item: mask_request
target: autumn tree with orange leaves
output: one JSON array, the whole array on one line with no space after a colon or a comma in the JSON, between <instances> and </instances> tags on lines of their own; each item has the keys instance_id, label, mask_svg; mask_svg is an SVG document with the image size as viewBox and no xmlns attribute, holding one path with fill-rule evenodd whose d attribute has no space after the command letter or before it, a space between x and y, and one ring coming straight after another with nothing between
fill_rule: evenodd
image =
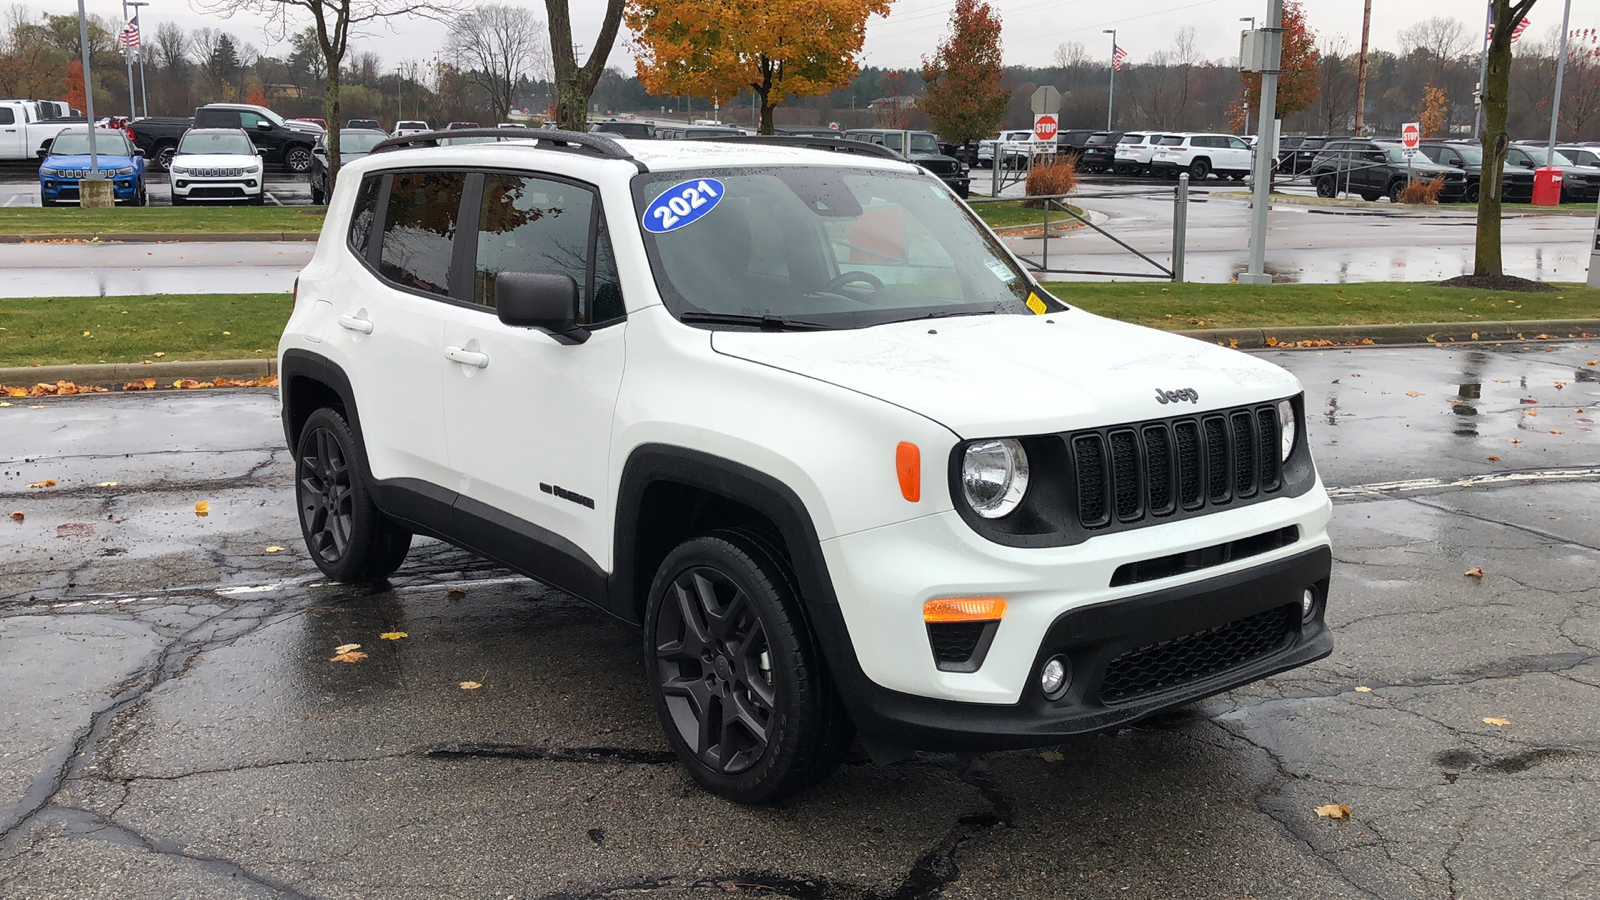
<instances>
[{"instance_id":1,"label":"autumn tree with orange leaves","mask_svg":"<svg viewBox=\"0 0 1600 900\"><path fill-rule=\"evenodd\" d=\"M998 129L1011 98L1011 90L1002 87L1001 18L989 3L978 0L957 0L949 19L950 35L940 42L931 58L924 58L921 73L928 95L919 105L932 119L933 130L947 140L960 144L986 137Z\"/></svg>"},{"instance_id":2,"label":"autumn tree with orange leaves","mask_svg":"<svg viewBox=\"0 0 1600 900\"><path fill-rule=\"evenodd\" d=\"M1283 8L1283 45L1277 89L1276 116L1280 121L1310 108L1319 97L1320 53L1316 47L1316 35L1308 26L1300 0L1285 0ZM1260 104L1261 75L1257 74L1245 74L1245 107L1258 111Z\"/></svg>"},{"instance_id":3,"label":"autumn tree with orange leaves","mask_svg":"<svg viewBox=\"0 0 1600 900\"><path fill-rule=\"evenodd\" d=\"M629 0L624 23L635 35L632 45L639 81L653 94L692 95L730 99L746 91L754 91L760 104L760 133L773 134L773 110L788 97L823 94L848 86L857 75L867 19L872 15L888 16L891 0Z\"/></svg>"}]
</instances>

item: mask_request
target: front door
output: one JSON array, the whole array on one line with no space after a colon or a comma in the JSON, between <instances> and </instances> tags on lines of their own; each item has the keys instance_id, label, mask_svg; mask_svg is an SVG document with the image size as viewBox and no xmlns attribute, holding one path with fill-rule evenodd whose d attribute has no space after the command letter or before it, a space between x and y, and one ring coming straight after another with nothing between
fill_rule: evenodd
<instances>
[{"instance_id":1,"label":"front door","mask_svg":"<svg viewBox=\"0 0 1600 900\"><path fill-rule=\"evenodd\" d=\"M491 173L482 175L464 212L475 219L476 240L471 249L471 304L451 309L445 329L445 420L450 459L461 480L460 520L487 519L502 542L528 541L534 555L551 548L563 557L542 566L536 557L526 568L559 586L581 592L584 584L571 582L572 559L609 571L614 519L610 443L615 406L623 374L625 330L620 285L597 193L589 186L551 176ZM591 335L584 343L563 343L545 332L502 325L495 313L495 276L501 272L551 272L570 275L579 287L582 321ZM485 551L507 551L505 543Z\"/></svg>"}]
</instances>

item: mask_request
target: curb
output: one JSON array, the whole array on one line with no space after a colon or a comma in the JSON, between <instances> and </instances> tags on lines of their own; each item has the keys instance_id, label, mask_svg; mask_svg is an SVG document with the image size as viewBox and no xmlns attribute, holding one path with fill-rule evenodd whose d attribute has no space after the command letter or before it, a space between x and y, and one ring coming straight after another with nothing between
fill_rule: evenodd
<instances>
[{"instance_id":1,"label":"curb","mask_svg":"<svg viewBox=\"0 0 1600 900\"><path fill-rule=\"evenodd\" d=\"M207 380L218 377L240 380L261 378L277 374L277 359L212 360L145 363L70 365L0 368L0 384L30 387L39 383L52 384L62 381L120 391L123 385L136 380L154 378L157 382L157 390L177 380Z\"/></svg>"},{"instance_id":2,"label":"curb","mask_svg":"<svg viewBox=\"0 0 1600 900\"><path fill-rule=\"evenodd\" d=\"M1529 320L1501 322L1443 323L1408 324L1188 330L1176 332L1185 336L1243 350L1276 349L1317 349L1331 347L1500 342L1588 338L1600 335L1600 319L1580 320Z\"/></svg>"},{"instance_id":3,"label":"curb","mask_svg":"<svg viewBox=\"0 0 1600 900\"><path fill-rule=\"evenodd\" d=\"M182 233L152 232L76 232L63 233L0 234L0 244L88 242L95 243L157 243L212 242L296 242L317 241L320 232L186 232Z\"/></svg>"}]
</instances>

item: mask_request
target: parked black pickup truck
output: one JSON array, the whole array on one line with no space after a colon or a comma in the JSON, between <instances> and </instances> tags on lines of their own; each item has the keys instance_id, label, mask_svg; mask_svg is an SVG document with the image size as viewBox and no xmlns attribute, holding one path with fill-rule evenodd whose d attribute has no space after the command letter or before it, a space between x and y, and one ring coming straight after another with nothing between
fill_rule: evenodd
<instances>
[{"instance_id":1,"label":"parked black pickup truck","mask_svg":"<svg viewBox=\"0 0 1600 900\"><path fill-rule=\"evenodd\" d=\"M311 168L312 148L323 130L309 123L287 121L277 114L263 107L245 104L208 104L197 109L194 117L152 117L137 119L131 124L136 145L157 168L166 170L184 132L191 128L241 128L247 132L266 163L284 166L294 172L305 172Z\"/></svg>"}]
</instances>

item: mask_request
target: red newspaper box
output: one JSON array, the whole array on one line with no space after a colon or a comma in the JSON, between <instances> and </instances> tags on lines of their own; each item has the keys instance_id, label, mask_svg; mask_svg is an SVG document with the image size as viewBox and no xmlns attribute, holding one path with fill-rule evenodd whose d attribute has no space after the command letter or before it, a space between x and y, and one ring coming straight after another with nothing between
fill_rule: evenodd
<instances>
[{"instance_id":1,"label":"red newspaper box","mask_svg":"<svg viewBox=\"0 0 1600 900\"><path fill-rule=\"evenodd\" d=\"M1545 167L1536 170L1532 201L1534 205L1549 206L1559 206L1561 199L1561 192L1563 180L1562 172L1559 168Z\"/></svg>"}]
</instances>

